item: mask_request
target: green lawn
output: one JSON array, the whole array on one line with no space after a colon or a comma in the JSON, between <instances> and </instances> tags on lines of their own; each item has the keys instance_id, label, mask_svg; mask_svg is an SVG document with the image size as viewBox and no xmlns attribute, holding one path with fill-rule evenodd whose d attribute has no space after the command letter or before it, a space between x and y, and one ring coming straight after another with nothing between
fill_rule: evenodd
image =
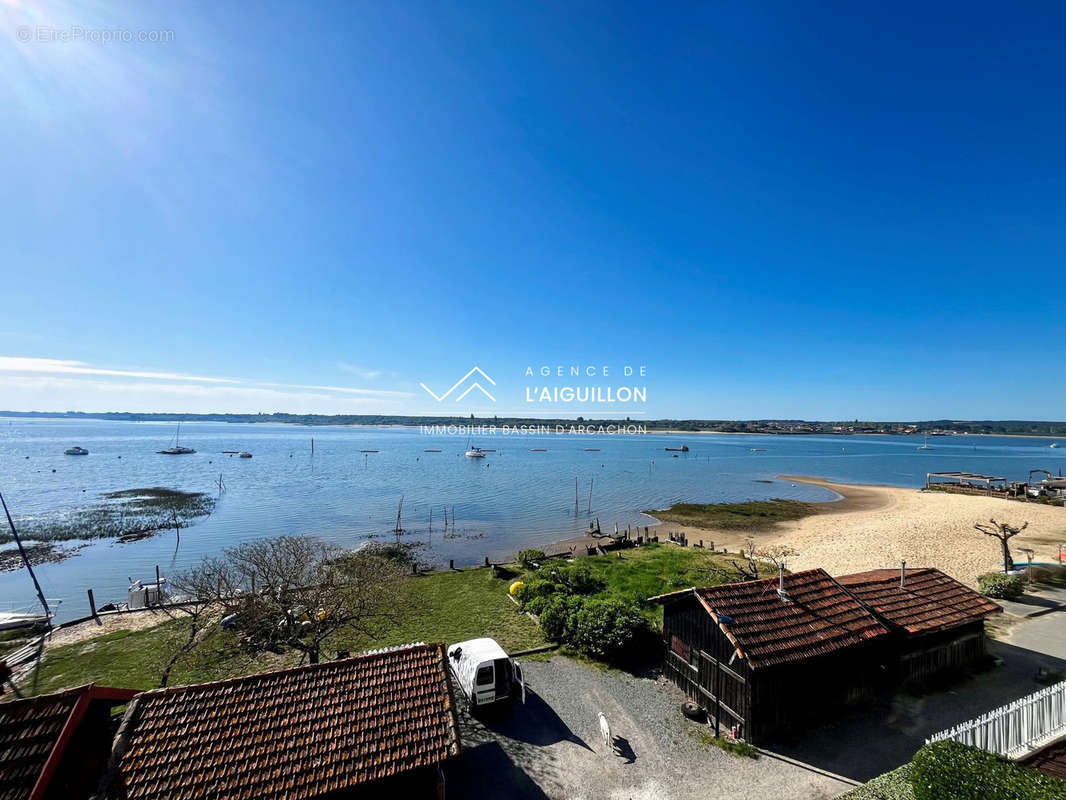
<instances>
[{"instance_id":1,"label":"green lawn","mask_svg":"<svg viewBox=\"0 0 1066 800\"><path fill-rule=\"evenodd\" d=\"M691 503L676 504L665 510L646 512L661 520L699 528L757 531L765 530L779 522L795 520L817 513L814 505L793 500L773 499L764 501L751 501L740 503L699 504Z\"/></svg>"},{"instance_id":2,"label":"green lawn","mask_svg":"<svg viewBox=\"0 0 1066 800\"><path fill-rule=\"evenodd\" d=\"M404 618L377 640L343 634L327 644L322 658L331 658L337 649L355 652L418 641L451 643L481 636L496 638L509 653L545 644L538 626L511 602L506 592L513 577L494 577L493 570L476 568L453 573L437 573L408 580L402 603ZM24 687L35 694L93 682L114 686L142 689L157 687L165 663L184 639L187 622L180 618L149 629L137 631L119 630L84 642L48 649L34 679ZM650 596L692 586L722 583L727 577L714 571L716 567L729 568L728 558L697 548L683 548L670 544L652 544L615 553L578 559L607 584L606 592L642 603ZM298 652L248 654L239 649L235 635L214 626L196 649L173 669L170 685L219 680L298 664ZM658 618L658 606L643 606L652 621Z\"/></svg>"},{"instance_id":3,"label":"green lawn","mask_svg":"<svg viewBox=\"0 0 1066 800\"><path fill-rule=\"evenodd\" d=\"M494 578L491 569L472 569L455 573L438 573L409 580L402 603L405 613L403 621L377 640L346 636L328 644L322 658L331 658L338 648L354 652L417 641L450 643L480 636L495 637L508 652L544 645L538 626L516 608L507 596L508 580ZM33 680L27 682L26 689L33 693L44 693L91 682L120 687L145 689L157 687L165 663L184 639L187 622L180 619L146 630L112 632L87 641L48 650ZM296 665L300 655L291 651L283 654L264 653L252 657L238 649L236 636L215 626L194 651L174 668L170 685L217 680Z\"/></svg>"},{"instance_id":4,"label":"green lawn","mask_svg":"<svg viewBox=\"0 0 1066 800\"><path fill-rule=\"evenodd\" d=\"M691 587L716 585L736 577L727 557L701 548L685 547L664 543L651 543L641 547L618 551L602 556L588 557L577 562L589 567L593 573L607 584L607 593L619 595L639 603L652 596ZM731 574L728 578L720 573L719 569L726 569Z\"/></svg>"}]
</instances>

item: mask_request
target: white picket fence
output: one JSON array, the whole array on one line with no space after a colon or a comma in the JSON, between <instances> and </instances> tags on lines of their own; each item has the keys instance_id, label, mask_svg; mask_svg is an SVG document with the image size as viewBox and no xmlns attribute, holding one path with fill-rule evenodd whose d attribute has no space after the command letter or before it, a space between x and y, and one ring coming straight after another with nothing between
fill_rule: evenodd
<instances>
[{"instance_id":1,"label":"white picket fence","mask_svg":"<svg viewBox=\"0 0 1066 800\"><path fill-rule=\"evenodd\" d=\"M943 731L929 738L926 743L950 740L975 747L1010 758L1021 758L1066 733L1066 680L982 715L972 720Z\"/></svg>"}]
</instances>

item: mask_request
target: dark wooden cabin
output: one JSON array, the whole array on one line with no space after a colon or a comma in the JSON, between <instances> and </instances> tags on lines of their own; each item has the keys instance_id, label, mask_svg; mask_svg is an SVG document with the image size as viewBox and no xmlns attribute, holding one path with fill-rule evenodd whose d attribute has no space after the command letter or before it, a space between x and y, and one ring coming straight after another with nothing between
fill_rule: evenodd
<instances>
[{"instance_id":1,"label":"dark wooden cabin","mask_svg":"<svg viewBox=\"0 0 1066 800\"><path fill-rule=\"evenodd\" d=\"M889 629L823 570L815 569L769 579L680 591L652 598L663 605L663 627L666 650L664 672L695 702L705 709L718 731L736 729L737 735L753 743L765 742L776 735L799 729L856 703L872 698L886 677L890 654L884 645L890 640Z\"/></svg>"},{"instance_id":2,"label":"dark wooden cabin","mask_svg":"<svg viewBox=\"0 0 1066 800\"><path fill-rule=\"evenodd\" d=\"M898 657L896 678L901 682L923 682L938 675L961 669L978 661L985 655L984 618L1002 611L1000 606L935 568L898 569L881 569L841 576L836 579L894 632Z\"/></svg>"}]
</instances>

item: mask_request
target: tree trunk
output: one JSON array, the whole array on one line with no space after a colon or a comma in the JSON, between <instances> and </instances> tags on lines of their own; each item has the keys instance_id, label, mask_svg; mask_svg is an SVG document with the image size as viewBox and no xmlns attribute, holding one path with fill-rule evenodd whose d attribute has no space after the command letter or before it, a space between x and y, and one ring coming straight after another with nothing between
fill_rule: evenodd
<instances>
[{"instance_id":1,"label":"tree trunk","mask_svg":"<svg viewBox=\"0 0 1066 800\"><path fill-rule=\"evenodd\" d=\"M1014 569L1014 564L1009 547L1008 539L1005 538L1001 540L1003 550L1004 570L1005 574L1007 574Z\"/></svg>"},{"instance_id":2,"label":"tree trunk","mask_svg":"<svg viewBox=\"0 0 1066 800\"><path fill-rule=\"evenodd\" d=\"M307 648L307 652L310 665L319 663L319 645L316 643Z\"/></svg>"}]
</instances>

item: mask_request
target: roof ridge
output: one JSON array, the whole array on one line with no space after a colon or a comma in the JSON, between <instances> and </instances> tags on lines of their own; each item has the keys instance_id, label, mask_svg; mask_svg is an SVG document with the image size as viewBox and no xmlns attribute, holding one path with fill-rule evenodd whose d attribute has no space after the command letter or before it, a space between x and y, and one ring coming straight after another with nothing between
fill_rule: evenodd
<instances>
[{"instance_id":1,"label":"roof ridge","mask_svg":"<svg viewBox=\"0 0 1066 800\"><path fill-rule=\"evenodd\" d=\"M444 644L440 642L419 642L365 652L346 658L257 673L220 680L194 684L185 684L146 690L139 693L137 697L153 697L179 694L195 690L203 690L220 688L258 680L324 669L333 668L382 659L388 656L418 650L444 650Z\"/></svg>"}]
</instances>

